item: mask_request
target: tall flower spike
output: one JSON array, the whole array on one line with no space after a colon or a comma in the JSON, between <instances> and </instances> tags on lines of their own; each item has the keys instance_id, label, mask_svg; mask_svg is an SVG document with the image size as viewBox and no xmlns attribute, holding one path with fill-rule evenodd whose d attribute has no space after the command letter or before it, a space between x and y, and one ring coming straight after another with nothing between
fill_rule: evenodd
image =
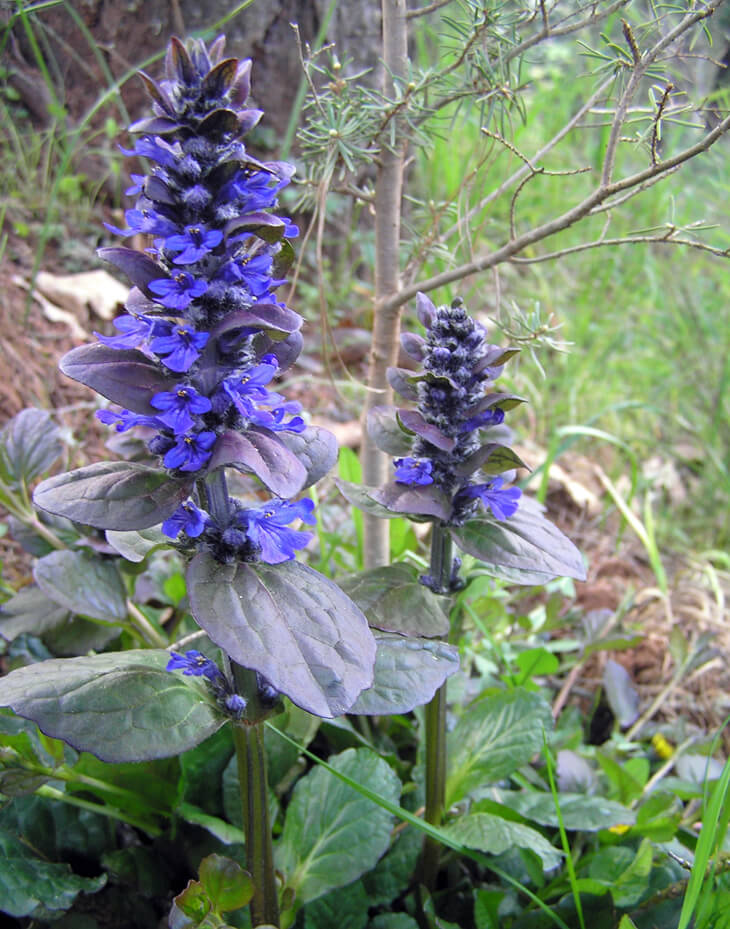
<instances>
[{"instance_id":1,"label":"tall flower spike","mask_svg":"<svg viewBox=\"0 0 730 929\"><path fill-rule=\"evenodd\" d=\"M312 535L287 527L294 518L313 516L286 501L331 468L336 456L336 442L322 430L307 427L299 406L269 388L274 377L296 359L301 346L301 317L274 298L291 249L283 246L284 237L297 232L289 219L276 215L278 195L294 174L292 165L260 162L247 153L242 137L258 120L261 111L245 108L251 63L220 59L222 40L212 55L201 41L183 44L173 39L161 83L142 75L153 100L153 117L135 122L130 131L142 135L126 154L146 158L151 165L148 175L135 175L129 192L137 201L125 212L126 228L107 227L124 238L142 231L157 237L147 255L121 246L101 250L135 285L126 303L127 313L113 321L118 335L99 337L100 345L81 347L67 357L65 371L124 407L120 413L104 409L99 418L120 432L144 425L149 450L173 477L192 486L216 468L231 466L257 477L275 497L259 514L260 497L249 508L233 502L226 513L213 514L198 495L164 514L164 532L189 549L192 542L220 553L222 559L256 557L276 563L289 559ZM287 437L302 436L298 448L318 448L302 462Z\"/></svg>"}]
</instances>

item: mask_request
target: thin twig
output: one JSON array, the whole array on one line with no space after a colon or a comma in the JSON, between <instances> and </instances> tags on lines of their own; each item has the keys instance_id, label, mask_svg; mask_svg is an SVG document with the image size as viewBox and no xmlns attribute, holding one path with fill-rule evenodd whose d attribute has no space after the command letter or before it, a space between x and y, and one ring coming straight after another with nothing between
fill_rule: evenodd
<instances>
[{"instance_id":1,"label":"thin twig","mask_svg":"<svg viewBox=\"0 0 730 929\"><path fill-rule=\"evenodd\" d=\"M546 254L529 258L515 257L509 259L510 263L523 265L540 263L546 261L559 259L568 255L599 247L608 247L627 244L671 244L694 248L701 251L705 251L719 257L730 257L730 248L722 249L690 239L679 238L665 234L660 236L629 236L606 239L600 239L559 250Z\"/></svg>"},{"instance_id":2,"label":"thin twig","mask_svg":"<svg viewBox=\"0 0 730 929\"><path fill-rule=\"evenodd\" d=\"M421 16L430 14L447 5L452 0L433 0L435 1L424 7L410 10L406 13L406 19L409 20L414 19Z\"/></svg>"}]
</instances>

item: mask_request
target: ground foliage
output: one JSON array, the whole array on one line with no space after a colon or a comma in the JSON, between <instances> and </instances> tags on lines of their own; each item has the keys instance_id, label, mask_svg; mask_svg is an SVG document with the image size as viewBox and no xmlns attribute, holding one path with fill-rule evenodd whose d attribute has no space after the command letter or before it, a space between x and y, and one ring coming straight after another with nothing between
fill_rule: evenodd
<instances>
[{"instance_id":1,"label":"ground foliage","mask_svg":"<svg viewBox=\"0 0 730 929\"><path fill-rule=\"evenodd\" d=\"M465 558L466 584L446 617L418 584L419 609L433 609L435 635L448 623L462 665L449 690L448 816L440 836L445 848L440 881L430 898L411 884L420 851L423 795L422 714L318 720L291 704L271 720L267 748L277 860L284 882L285 918L297 927L383 929L431 927L676 926L688 889L709 888L703 926L722 926L730 904L730 889L720 856L716 874L707 865L716 848L725 851L727 778L714 737L727 705L717 699L727 645L719 634L728 579L721 552L727 497L721 483L723 430L711 431L726 418L718 329L712 326L714 268L703 255L684 264L692 289L672 281L678 260L653 254L648 277L635 278L637 258L616 258L609 281L603 268L546 271L531 278L550 310L559 310L572 351L564 358L541 354L546 382L524 361L514 376L515 390L529 393L536 419L521 455L558 458L565 470L542 487L552 515L588 557L588 584L555 581L542 588L517 588L488 576L476 558ZM165 646L192 631L181 564L157 549L154 533L103 533L36 513L28 502L28 487L63 464L98 460L99 438L72 437L67 425L86 423L68 404L89 399L74 387L50 386L54 361L75 343L30 309L35 328L20 328L24 302L18 289L3 302L10 362L31 376L4 382L7 425L0 440L9 534L0 621L4 670L28 666L20 700L51 703L40 729L8 713L1 715L0 908L14 924L67 927L154 926L171 911L171 926L245 924L248 899L233 744L202 691L199 702L165 673L164 692L144 683L164 674ZM109 648L129 655L114 693L98 695L105 712L116 705L104 761L73 749L74 733L97 723L73 711L73 694L58 715L53 678L33 680L33 662L63 655L102 663ZM361 566L362 553L348 513L325 484L323 516L311 565L339 579ZM365 592L376 612L388 613L387 597L413 596L414 575L425 568L423 544L404 520L394 519L390 539L399 565L397 582L379 600L377 578ZM685 497L641 468L641 477L616 490L624 459L605 435L618 437L632 460L646 464L650 444L679 475ZM698 383L699 403L672 392L661 414L655 407L679 366L653 353L652 340L680 359L685 376L720 364L720 376ZM615 501L621 493L646 502L635 517L645 532L655 510L660 537L676 544L661 548L664 587L652 570L648 545L656 536L635 534ZM144 740L145 729L163 733L180 756L129 764L123 756L122 728ZM598 286L610 288L614 305L649 297L619 338L617 317L595 321L590 313ZM206 717L211 737L189 750L178 721L192 711ZM18 259L35 233L15 234L6 243L3 277L10 284L9 254ZM598 364L611 368L600 389L605 415L594 417L598 390L583 389ZM712 530L698 536L696 501L704 495ZM339 464L342 480L357 482L356 465L346 453ZM543 102L548 107L557 82L548 57ZM631 394L643 398L638 414L618 416ZM589 431L559 431L574 426L602 429L600 449ZM30 402L63 411L17 413ZM591 512L579 488L594 494L599 508ZM215 647L198 638L194 646L215 657ZM649 306L660 290L665 299L652 317ZM676 554L678 538L696 540Z\"/></svg>"}]
</instances>

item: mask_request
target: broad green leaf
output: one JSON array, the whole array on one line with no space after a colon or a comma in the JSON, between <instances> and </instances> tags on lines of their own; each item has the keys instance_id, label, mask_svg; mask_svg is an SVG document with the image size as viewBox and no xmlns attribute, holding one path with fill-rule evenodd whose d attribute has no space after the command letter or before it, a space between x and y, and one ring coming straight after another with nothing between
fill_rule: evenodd
<instances>
[{"instance_id":1,"label":"broad green leaf","mask_svg":"<svg viewBox=\"0 0 730 929\"><path fill-rule=\"evenodd\" d=\"M452 527L451 533L458 547L489 565L493 565L510 570L513 582L530 584L543 583L551 578L563 576L584 580L586 575L582 557L577 548L560 530L544 517L541 506L523 494L517 512L507 520L499 521L493 518L477 518L470 520L461 527Z\"/></svg>"},{"instance_id":2,"label":"broad green leaf","mask_svg":"<svg viewBox=\"0 0 730 929\"><path fill-rule=\"evenodd\" d=\"M60 916L62 912L70 908L80 892L95 893L106 884L106 874L93 878L80 877L72 873L67 865L45 861L33 853L31 849L14 836L4 830L0 830L0 857L3 863L0 873L0 910L14 917L32 916L36 913L42 916L47 912Z\"/></svg>"},{"instance_id":3,"label":"broad green leaf","mask_svg":"<svg viewBox=\"0 0 730 929\"><path fill-rule=\"evenodd\" d=\"M530 760L543 747L543 730L551 730L553 722L550 707L541 695L516 689L483 698L470 707L448 736L448 748L447 807L461 800L473 789L482 785L496 782L508 776Z\"/></svg>"},{"instance_id":4,"label":"broad green leaf","mask_svg":"<svg viewBox=\"0 0 730 929\"><path fill-rule=\"evenodd\" d=\"M599 796L588 796L584 794L560 793L558 799L561 815L566 830L587 831L596 831L618 825L631 825L637 820L634 811L623 805ZM557 828L559 823L555 802L551 794L538 791L520 791L494 790L494 799L514 810L523 816L541 825Z\"/></svg>"},{"instance_id":5,"label":"broad green leaf","mask_svg":"<svg viewBox=\"0 0 730 929\"><path fill-rule=\"evenodd\" d=\"M405 563L397 563L339 579L338 584L365 614L370 625L387 632L429 637L444 636L450 631L448 618L442 606L442 599L438 597L428 588L419 582L418 569Z\"/></svg>"},{"instance_id":6,"label":"broad green leaf","mask_svg":"<svg viewBox=\"0 0 730 929\"><path fill-rule=\"evenodd\" d=\"M332 717L347 712L360 692L372 683L375 643L363 614L334 583L310 568L295 561L274 565L245 563L222 565L203 551L192 560L187 571L188 592L191 611L202 628L235 661L264 675L273 686L303 708L319 716Z\"/></svg>"},{"instance_id":7,"label":"broad green leaf","mask_svg":"<svg viewBox=\"0 0 730 929\"><path fill-rule=\"evenodd\" d=\"M36 487L33 498L39 508L82 524L102 529L123 530L146 529L162 522L173 514L178 507L189 495L193 482L173 479L168 473L131 462L117 461L97 463L47 479Z\"/></svg>"},{"instance_id":8,"label":"broad green leaf","mask_svg":"<svg viewBox=\"0 0 730 929\"><path fill-rule=\"evenodd\" d=\"M194 805L186 802L182 802L176 806L175 811L179 816L187 822L201 827L210 833L226 845L239 844L245 844L245 833L237 826L231 824L217 816L208 813Z\"/></svg>"},{"instance_id":9,"label":"broad green leaf","mask_svg":"<svg viewBox=\"0 0 730 929\"><path fill-rule=\"evenodd\" d=\"M478 889L475 894L474 903L474 921L476 925L476 929L499 929L500 922L498 912L500 904L506 895L503 891L484 889Z\"/></svg>"},{"instance_id":10,"label":"broad green leaf","mask_svg":"<svg viewBox=\"0 0 730 929\"><path fill-rule=\"evenodd\" d=\"M409 712L419 705L427 703L448 677L459 669L459 656L456 648L438 640L403 636L387 633L376 633L375 638L377 648L373 686L362 691L350 709L352 713L371 715L389 715Z\"/></svg>"},{"instance_id":11,"label":"broad green leaf","mask_svg":"<svg viewBox=\"0 0 730 929\"><path fill-rule=\"evenodd\" d=\"M176 755L198 744L218 729L227 720L214 705L202 685L181 675L164 671L170 653L160 650L131 650L69 659L54 659L21 668L0 679L0 705L9 706L19 715L32 720L47 734L65 741L78 750L91 752L103 761L116 762L142 761Z\"/></svg>"},{"instance_id":12,"label":"broad green leaf","mask_svg":"<svg viewBox=\"0 0 730 929\"><path fill-rule=\"evenodd\" d=\"M254 893L254 889L250 874L235 861L227 857L212 853L202 860L199 866L199 879L214 907L219 913L223 913L241 908L249 902Z\"/></svg>"},{"instance_id":13,"label":"broad green leaf","mask_svg":"<svg viewBox=\"0 0 730 929\"><path fill-rule=\"evenodd\" d=\"M514 847L529 849L539 856L546 871L561 864L563 853L554 847L536 830L522 824L503 819L495 814L481 812L460 817L455 821L445 827L445 831L450 837L468 847L498 856Z\"/></svg>"},{"instance_id":14,"label":"broad green leaf","mask_svg":"<svg viewBox=\"0 0 730 929\"><path fill-rule=\"evenodd\" d=\"M134 530L123 531L107 530L106 535L107 542L126 560L136 563L142 562L146 556L158 548L169 546L171 540L162 534L161 530L157 527L151 527L147 529L138 531Z\"/></svg>"},{"instance_id":15,"label":"broad green leaf","mask_svg":"<svg viewBox=\"0 0 730 929\"><path fill-rule=\"evenodd\" d=\"M386 855L381 858L372 870L363 875L362 882L367 892L371 906L386 907L407 889L420 856L423 844L422 834L416 829L409 827L400 833L391 846Z\"/></svg>"},{"instance_id":16,"label":"broad green leaf","mask_svg":"<svg viewBox=\"0 0 730 929\"><path fill-rule=\"evenodd\" d=\"M288 810L280 844L277 849L277 866L286 874L286 886L292 888L303 903L315 899L333 889L350 883L371 869L388 848L393 816L321 767L316 767L296 784ZM367 749L349 749L329 760L335 769L353 779L362 782L392 803L400 801L401 782L387 763Z\"/></svg>"},{"instance_id":17,"label":"broad green leaf","mask_svg":"<svg viewBox=\"0 0 730 929\"><path fill-rule=\"evenodd\" d=\"M368 924L368 910L372 903L360 880L345 887L338 888L306 905L304 909L304 929L364 929Z\"/></svg>"},{"instance_id":18,"label":"broad green leaf","mask_svg":"<svg viewBox=\"0 0 730 929\"><path fill-rule=\"evenodd\" d=\"M63 623L69 615L69 610L47 597L45 593L33 584L22 588L0 607L0 636L10 642L24 632L39 636L45 632Z\"/></svg>"},{"instance_id":19,"label":"broad green leaf","mask_svg":"<svg viewBox=\"0 0 730 929\"><path fill-rule=\"evenodd\" d=\"M23 482L27 485L49 469L61 454L63 449L58 426L53 422L49 413L35 408L29 408L22 411L7 423L0 433L0 468L11 483L19 484Z\"/></svg>"},{"instance_id":20,"label":"broad green leaf","mask_svg":"<svg viewBox=\"0 0 730 929\"><path fill-rule=\"evenodd\" d=\"M35 563L33 573L37 584L46 595L63 607L72 612L108 622L123 622L127 617L126 592L123 582L115 563L80 551L60 550L45 556Z\"/></svg>"},{"instance_id":21,"label":"broad green leaf","mask_svg":"<svg viewBox=\"0 0 730 929\"><path fill-rule=\"evenodd\" d=\"M418 929L418 924L414 918L405 913L387 913L376 916L369 924L368 929Z\"/></svg>"},{"instance_id":22,"label":"broad green leaf","mask_svg":"<svg viewBox=\"0 0 730 929\"><path fill-rule=\"evenodd\" d=\"M624 847L612 847L599 850L591 860L589 868L589 877L608 888L617 907L630 907L639 901L648 888L653 858L652 843L647 839L643 839L637 851Z\"/></svg>"},{"instance_id":23,"label":"broad green leaf","mask_svg":"<svg viewBox=\"0 0 730 929\"><path fill-rule=\"evenodd\" d=\"M547 675L556 673L559 668L559 661L556 655L543 648L531 648L522 652L516 657L515 661L522 673L520 683L537 676Z\"/></svg>"}]
</instances>

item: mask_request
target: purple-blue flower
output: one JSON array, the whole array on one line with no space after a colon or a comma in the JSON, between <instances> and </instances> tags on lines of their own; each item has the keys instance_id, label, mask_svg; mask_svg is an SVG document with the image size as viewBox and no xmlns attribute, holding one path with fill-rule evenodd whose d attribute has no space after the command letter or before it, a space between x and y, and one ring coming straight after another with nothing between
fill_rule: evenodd
<instances>
[{"instance_id":1,"label":"purple-blue flower","mask_svg":"<svg viewBox=\"0 0 730 929\"><path fill-rule=\"evenodd\" d=\"M154 211L130 209L125 212L125 219L127 223L127 229L121 229L108 223L104 223L105 227L114 234L126 237L137 234L170 235L177 230L177 225Z\"/></svg>"},{"instance_id":2,"label":"purple-blue flower","mask_svg":"<svg viewBox=\"0 0 730 929\"><path fill-rule=\"evenodd\" d=\"M259 297L265 294L274 285L282 282L273 282L271 278L271 272L273 261L270 255L262 254L250 258L244 257L228 263L225 268L226 277L230 280L242 282L253 296Z\"/></svg>"},{"instance_id":3,"label":"purple-blue flower","mask_svg":"<svg viewBox=\"0 0 730 929\"><path fill-rule=\"evenodd\" d=\"M467 433L477 429L500 424L504 421L504 411L498 407L485 410L464 422L460 429L460 433Z\"/></svg>"},{"instance_id":4,"label":"purple-blue flower","mask_svg":"<svg viewBox=\"0 0 730 929\"><path fill-rule=\"evenodd\" d=\"M179 436L174 444L164 456L163 461L166 468L189 472L201 470L205 465L212 453L211 449L217 438L216 433L211 431L204 431L196 433L189 433Z\"/></svg>"},{"instance_id":5,"label":"purple-blue flower","mask_svg":"<svg viewBox=\"0 0 730 929\"><path fill-rule=\"evenodd\" d=\"M433 465L429 459L417 459L410 457L399 458L394 460L395 472L395 479L397 483L412 484L423 486L428 485L433 483L432 472Z\"/></svg>"},{"instance_id":6,"label":"purple-blue flower","mask_svg":"<svg viewBox=\"0 0 730 929\"><path fill-rule=\"evenodd\" d=\"M144 316L125 315L113 319L113 325L122 334L117 336L105 336L99 333L95 333L100 342L110 347L120 349L132 349L137 347L145 341L153 331L154 321Z\"/></svg>"},{"instance_id":7,"label":"purple-blue flower","mask_svg":"<svg viewBox=\"0 0 730 929\"><path fill-rule=\"evenodd\" d=\"M199 357L209 338L209 332L197 332L189 326L172 326L169 334L157 336L151 340L149 347L155 354L162 356L164 365L171 370L179 373L188 371L193 364Z\"/></svg>"},{"instance_id":8,"label":"purple-blue flower","mask_svg":"<svg viewBox=\"0 0 730 929\"><path fill-rule=\"evenodd\" d=\"M174 264L183 265L195 263L208 254L222 242L223 234L221 230L207 229L202 225L188 225L182 234L169 235L165 240L164 247L167 251L180 253L174 259Z\"/></svg>"},{"instance_id":9,"label":"purple-blue flower","mask_svg":"<svg viewBox=\"0 0 730 929\"><path fill-rule=\"evenodd\" d=\"M205 529L206 523L206 515L190 501L180 505L173 515L162 523L162 533L172 539L176 539L181 531L185 532L188 537L193 538L199 537Z\"/></svg>"},{"instance_id":10,"label":"purple-blue flower","mask_svg":"<svg viewBox=\"0 0 730 929\"><path fill-rule=\"evenodd\" d=\"M210 399L198 393L193 387L183 384L177 384L173 391L166 391L155 394L150 401L151 406L161 411L158 419L170 428L177 435L192 429L195 423L192 415L199 415L210 411L212 406Z\"/></svg>"},{"instance_id":11,"label":"purple-blue flower","mask_svg":"<svg viewBox=\"0 0 730 929\"><path fill-rule=\"evenodd\" d=\"M186 309L192 301L206 292L209 284L204 280L195 278L188 272L180 271L170 278L164 278L151 281L148 286L151 291L158 296L159 302L168 308L182 311Z\"/></svg>"},{"instance_id":12,"label":"purple-blue flower","mask_svg":"<svg viewBox=\"0 0 730 929\"><path fill-rule=\"evenodd\" d=\"M215 663L197 650L187 650L184 655L173 651L165 669L169 671L181 670L185 676L201 676L212 682L223 677L222 673Z\"/></svg>"},{"instance_id":13,"label":"purple-blue flower","mask_svg":"<svg viewBox=\"0 0 730 929\"><path fill-rule=\"evenodd\" d=\"M96 417L103 423L110 426L114 426L117 432L122 433L137 426L145 426L153 428L159 428L161 424L157 417L137 414L125 409L115 412L107 409L96 411Z\"/></svg>"},{"instance_id":14,"label":"purple-blue flower","mask_svg":"<svg viewBox=\"0 0 730 929\"><path fill-rule=\"evenodd\" d=\"M160 165L167 167L174 167L179 156L175 149L159 137L155 138L146 136L136 140L134 149L130 150L119 146L121 152L128 156L144 157L156 162Z\"/></svg>"},{"instance_id":15,"label":"purple-blue flower","mask_svg":"<svg viewBox=\"0 0 730 929\"><path fill-rule=\"evenodd\" d=\"M294 558L296 550L305 547L313 537L313 533L287 528L296 518L312 526L316 520L313 514L315 504L309 499L305 498L295 502L280 500L272 500L263 506L257 508L241 510L237 515L238 521L245 525L248 538L260 548L260 560L270 564L277 564Z\"/></svg>"},{"instance_id":16,"label":"purple-blue flower","mask_svg":"<svg viewBox=\"0 0 730 929\"><path fill-rule=\"evenodd\" d=\"M457 496L463 499L480 499L485 508L490 509L496 520L505 520L514 515L519 507L519 503L522 493L518 487L504 487L502 477L497 477L487 483L469 486L461 490Z\"/></svg>"}]
</instances>

